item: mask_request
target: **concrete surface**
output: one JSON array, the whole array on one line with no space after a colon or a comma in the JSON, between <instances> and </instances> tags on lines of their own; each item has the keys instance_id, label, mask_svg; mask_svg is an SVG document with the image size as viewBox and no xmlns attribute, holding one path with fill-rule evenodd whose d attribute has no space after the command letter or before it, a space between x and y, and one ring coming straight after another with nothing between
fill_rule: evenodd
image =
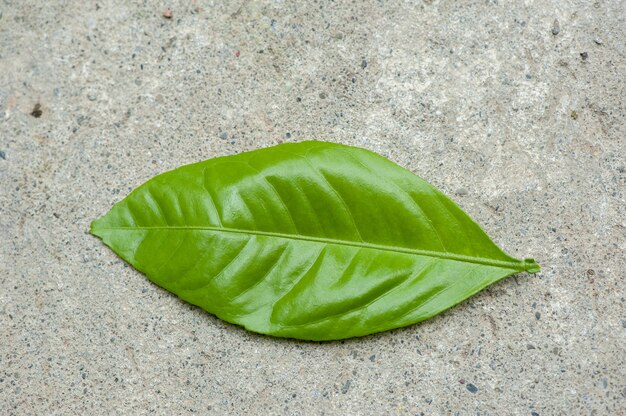
<instances>
[{"instance_id":1,"label":"concrete surface","mask_svg":"<svg viewBox=\"0 0 626 416\"><path fill-rule=\"evenodd\" d=\"M170 1L166 2L4 0L0 5L0 405L0 414L240 414L609 415L626 414L626 315L624 306L626 141L625 13L624 1L427 1L405 2ZM274 339L253 334L224 323L152 285L88 233L88 223L149 177L183 164L283 142L315 138L361 146L379 152L439 186L473 216L502 247L517 257L534 256L543 266L542 274L509 278L450 311L423 324L360 339L323 344ZM161 16L169 6L172 18Z\"/></svg>"}]
</instances>

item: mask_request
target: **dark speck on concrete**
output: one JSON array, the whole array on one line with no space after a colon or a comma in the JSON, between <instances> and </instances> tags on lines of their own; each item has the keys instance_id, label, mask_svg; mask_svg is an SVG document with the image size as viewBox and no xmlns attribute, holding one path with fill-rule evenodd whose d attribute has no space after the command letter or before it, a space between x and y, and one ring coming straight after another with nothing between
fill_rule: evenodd
<instances>
[{"instance_id":1,"label":"dark speck on concrete","mask_svg":"<svg viewBox=\"0 0 626 416\"><path fill-rule=\"evenodd\" d=\"M583 52L581 53L580 54L580 55L582 59L583 60L587 60L588 58L588 54L587 52Z\"/></svg>"},{"instance_id":2,"label":"dark speck on concrete","mask_svg":"<svg viewBox=\"0 0 626 416\"><path fill-rule=\"evenodd\" d=\"M286 138L291 138L291 133L289 132L288 131L285 135Z\"/></svg>"},{"instance_id":3,"label":"dark speck on concrete","mask_svg":"<svg viewBox=\"0 0 626 416\"><path fill-rule=\"evenodd\" d=\"M41 117L42 113L41 105L40 103L36 103L31 113L30 113L33 117L37 118Z\"/></svg>"},{"instance_id":4,"label":"dark speck on concrete","mask_svg":"<svg viewBox=\"0 0 626 416\"><path fill-rule=\"evenodd\" d=\"M540 416L538 413L533 411L532 413L531 411L531 416Z\"/></svg>"},{"instance_id":5,"label":"dark speck on concrete","mask_svg":"<svg viewBox=\"0 0 626 416\"><path fill-rule=\"evenodd\" d=\"M369 359L372 363L373 362L376 360L376 355L374 354L370 356ZM626 321L622 322L626 325Z\"/></svg>"},{"instance_id":6,"label":"dark speck on concrete","mask_svg":"<svg viewBox=\"0 0 626 416\"><path fill-rule=\"evenodd\" d=\"M560 25L558 20L556 18L553 23L553 25L551 31L554 36L558 35L560 31Z\"/></svg>"},{"instance_id":7,"label":"dark speck on concrete","mask_svg":"<svg viewBox=\"0 0 626 416\"><path fill-rule=\"evenodd\" d=\"M226 132L222 132L219 134L219 138L223 140L227 140L228 138L228 134Z\"/></svg>"},{"instance_id":8,"label":"dark speck on concrete","mask_svg":"<svg viewBox=\"0 0 626 416\"><path fill-rule=\"evenodd\" d=\"M366 60L364 58L361 63L361 68L364 69L366 68L368 64Z\"/></svg>"},{"instance_id":9,"label":"dark speck on concrete","mask_svg":"<svg viewBox=\"0 0 626 416\"><path fill-rule=\"evenodd\" d=\"M463 188L459 188L456 192L457 195L460 196L465 196L469 193L467 189Z\"/></svg>"},{"instance_id":10,"label":"dark speck on concrete","mask_svg":"<svg viewBox=\"0 0 626 416\"><path fill-rule=\"evenodd\" d=\"M320 98L323 99L327 98L327 94L325 92L321 92L319 95Z\"/></svg>"},{"instance_id":11,"label":"dark speck on concrete","mask_svg":"<svg viewBox=\"0 0 626 416\"><path fill-rule=\"evenodd\" d=\"M472 383L468 383L466 387L468 391L474 394L478 391L478 388L474 385Z\"/></svg>"},{"instance_id":12,"label":"dark speck on concrete","mask_svg":"<svg viewBox=\"0 0 626 416\"><path fill-rule=\"evenodd\" d=\"M536 319L539 320L540 320L541 316L541 313L540 312L536 312L535 315Z\"/></svg>"},{"instance_id":13,"label":"dark speck on concrete","mask_svg":"<svg viewBox=\"0 0 626 416\"><path fill-rule=\"evenodd\" d=\"M525 78L526 76L526 80L527 78L528 80L532 79L532 75L530 74L526 74Z\"/></svg>"},{"instance_id":14,"label":"dark speck on concrete","mask_svg":"<svg viewBox=\"0 0 626 416\"><path fill-rule=\"evenodd\" d=\"M4 160L6 160L6 153L4 151L0 151L0 158Z\"/></svg>"},{"instance_id":15,"label":"dark speck on concrete","mask_svg":"<svg viewBox=\"0 0 626 416\"><path fill-rule=\"evenodd\" d=\"M349 389L351 384L351 380L347 380L345 384L342 386L341 390L342 394L346 394L347 393Z\"/></svg>"}]
</instances>

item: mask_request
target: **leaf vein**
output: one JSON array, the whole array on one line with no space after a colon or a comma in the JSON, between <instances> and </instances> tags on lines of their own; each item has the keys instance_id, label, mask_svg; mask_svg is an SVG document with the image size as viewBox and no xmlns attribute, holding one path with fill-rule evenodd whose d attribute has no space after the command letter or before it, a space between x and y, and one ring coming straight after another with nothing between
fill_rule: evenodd
<instances>
[{"instance_id":1,"label":"leaf vein","mask_svg":"<svg viewBox=\"0 0 626 416\"><path fill-rule=\"evenodd\" d=\"M302 279L304 279L307 275L324 255L326 250L326 246L324 246L318 253L315 258L315 259L307 268L303 273L301 273L288 289L284 293L284 294L276 298L272 303L271 309L273 314L275 308L278 303L292 292Z\"/></svg>"},{"instance_id":2,"label":"leaf vein","mask_svg":"<svg viewBox=\"0 0 626 416\"><path fill-rule=\"evenodd\" d=\"M255 238L250 238L242 248L238 252L219 272L215 274L211 277L201 286L197 288L192 289L188 289L188 291L201 291L207 287L216 279L220 276L237 260Z\"/></svg>"},{"instance_id":3,"label":"leaf vein","mask_svg":"<svg viewBox=\"0 0 626 416\"><path fill-rule=\"evenodd\" d=\"M274 185L269 181L265 175L264 175L248 161L247 162L248 166L254 170L271 188L284 208L295 231L299 233L298 228L292 215L288 207L283 198Z\"/></svg>"},{"instance_id":4,"label":"leaf vein","mask_svg":"<svg viewBox=\"0 0 626 416\"><path fill-rule=\"evenodd\" d=\"M413 277L421 277L425 271L430 271L440 259L428 262L415 274L409 272L405 278L385 290L372 299L363 304L359 305L347 310L330 315L308 322L300 324L284 326L285 328L289 327L290 328L299 327L317 324L337 317L343 315L353 314L366 309L379 300L397 290L405 283Z\"/></svg>"},{"instance_id":5,"label":"leaf vein","mask_svg":"<svg viewBox=\"0 0 626 416\"><path fill-rule=\"evenodd\" d=\"M427 221L430 227L434 232L441 245L442 249L447 252L445 245L438 230L434 225L431 219L425 212L416 200L397 184L393 179L389 178L389 183L390 183L403 193L406 194L413 204ZM347 150L340 148L339 150L351 157L355 162L363 167L373 174L376 178L376 173L370 168L364 164Z\"/></svg>"},{"instance_id":6,"label":"leaf vein","mask_svg":"<svg viewBox=\"0 0 626 416\"><path fill-rule=\"evenodd\" d=\"M93 231L102 230L172 230L183 229L214 232L233 233L238 234L262 236L293 240L314 242L342 246L347 246L367 248L377 250L433 257L464 262L474 263L506 268L519 271L526 271L527 264L522 261L516 261L514 262L474 256L465 255L448 252L441 252L411 248L394 246L363 242L309 236L288 234L256 230L246 230L230 228L222 228L210 226L143 226L141 227L105 227L99 228Z\"/></svg>"},{"instance_id":7,"label":"leaf vein","mask_svg":"<svg viewBox=\"0 0 626 416\"><path fill-rule=\"evenodd\" d=\"M169 225L167 218L158 200L153 194L152 190L148 189L146 193L147 196L149 196L149 201L147 201L153 210L156 205L156 209L166 225Z\"/></svg>"},{"instance_id":8,"label":"leaf vein","mask_svg":"<svg viewBox=\"0 0 626 416\"><path fill-rule=\"evenodd\" d=\"M202 173L203 175L203 179L204 179L202 183L204 187L207 192L209 199L214 209L217 219L218 222L221 227L223 227L223 225L219 211L217 207L216 200L213 196L211 192L211 187L207 185L206 181L207 179L207 168L204 168Z\"/></svg>"},{"instance_id":9,"label":"leaf vein","mask_svg":"<svg viewBox=\"0 0 626 416\"><path fill-rule=\"evenodd\" d=\"M408 311L402 314L400 317L396 318L397 322L401 320L415 311L426 306L442 294L457 285L481 267L478 265L472 268L465 273L462 278L456 279L452 284L445 287L431 296L428 300L412 308Z\"/></svg>"},{"instance_id":10,"label":"leaf vein","mask_svg":"<svg viewBox=\"0 0 626 416\"><path fill-rule=\"evenodd\" d=\"M240 298L244 295L249 292L255 288L265 280L276 268L283 258L287 250L286 246L282 251L280 255L275 262L262 277L255 282L250 286L242 291L238 294L231 298L230 301L233 302Z\"/></svg>"},{"instance_id":11,"label":"leaf vein","mask_svg":"<svg viewBox=\"0 0 626 416\"><path fill-rule=\"evenodd\" d=\"M176 246L171 252L169 256L166 259L158 268L154 273L155 273L155 275L160 273L165 265L166 265L174 258L178 251L185 242L189 236L185 232L183 236Z\"/></svg>"},{"instance_id":12,"label":"leaf vein","mask_svg":"<svg viewBox=\"0 0 626 416\"><path fill-rule=\"evenodd\" d=\"M362 237L359 229L357 225L353 214L349 207L341 195L333 186L328 180L324 174L313 165L306 155L304 156L298 156L303 158L313 171L321 177L329 187L332 192L334 193L341 203L346 211L349 217L360 240L365 241Z\"/></svg>"}]
</instances>

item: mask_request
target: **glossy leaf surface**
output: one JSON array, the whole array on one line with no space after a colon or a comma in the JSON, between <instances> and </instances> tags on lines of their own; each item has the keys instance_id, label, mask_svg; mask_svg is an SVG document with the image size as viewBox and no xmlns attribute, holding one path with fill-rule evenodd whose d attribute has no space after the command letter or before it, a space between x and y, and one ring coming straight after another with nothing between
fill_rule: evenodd
<instances>
[{"instance_id":1,"label":"glossy leaf surface","mask_svg":"<svg viewBox=\"0 0 626 416\"><path fill-rule=\"evenodd\" d=\"M277 146L185 166L150 179L113 207L110 212L92 223L91 232L159 286L227 321L259 333L310 340L328 340L359 336L413 324L437 314L506 276L523 271L537 272L540 268L532 259L516 260L499 249L467 214L429 183L388 160L367 150L324 142L307 142Z\"/></svg>"}]
</instances>

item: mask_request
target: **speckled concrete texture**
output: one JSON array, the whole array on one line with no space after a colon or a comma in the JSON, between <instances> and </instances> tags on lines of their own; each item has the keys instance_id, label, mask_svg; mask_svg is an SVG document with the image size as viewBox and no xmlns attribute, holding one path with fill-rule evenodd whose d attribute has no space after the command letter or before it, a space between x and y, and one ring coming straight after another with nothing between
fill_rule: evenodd
<instances>
[{"instance_id":1,"label":"speckled concrete texture","mask_svg":"<svg viewBox=\"0 0 626 416\"><path fill-rule=\"evenodd\" d=\"M625 214L626 98L626 13L623 1L395 1L391 2L183 1L153 2L3 0L0 9L0 415L130 414L441 415L618 415L626 409ZM88 224L146 179L183 164L285 142L309 139L327 140L369 148L410 169L442 189L476 219L500 246L517 257L536 257L544 272L509 278L432 320L407 328L343 342L310 343L264 337L222 322L155 286L88 233Z\"/></svg>"}]
</instances>

